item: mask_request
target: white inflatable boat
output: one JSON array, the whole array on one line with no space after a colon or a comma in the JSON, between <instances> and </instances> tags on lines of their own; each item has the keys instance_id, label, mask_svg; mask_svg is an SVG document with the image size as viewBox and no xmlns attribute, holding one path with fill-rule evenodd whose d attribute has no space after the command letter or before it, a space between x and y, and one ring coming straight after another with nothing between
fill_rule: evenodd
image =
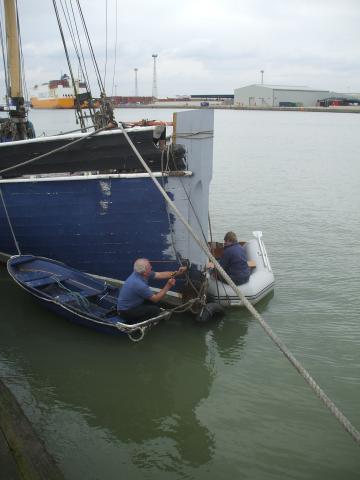
<instances>
[{"instance_id":1,"label":"white inflatable boat","mask_svg":"<svg viewBox=\"0 0 360 480\"><path fill-rule=\"evenodd\" d=\"M251 274L248 282L239 286L240 290L246 297L250 303L255 304L271 292L274 288L275 279L266 250L265 246L262 240L262 232L256 230L253 234L255 238L249 241L243 245L246 251L249 265L251 268ZM209 279L208 296L209 302L217 302L224 306L241 306L243 303L229 285L211 276Z\"/></svg>"}]
</instances>

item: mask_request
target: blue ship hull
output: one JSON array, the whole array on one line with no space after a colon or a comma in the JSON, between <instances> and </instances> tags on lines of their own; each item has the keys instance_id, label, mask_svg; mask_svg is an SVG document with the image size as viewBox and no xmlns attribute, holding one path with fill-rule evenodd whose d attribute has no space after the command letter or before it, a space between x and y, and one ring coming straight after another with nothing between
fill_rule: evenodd
<instances>
[{"instance_id":1,"label":"blue ship hull","mask_svg":"<svg viewBox=\"0 0 360 480\"><path fill-rule=\"evenodd\" d=\"M168 260L170 265L175 259L168 254L171 224L163 199L150 178L122 179L38 182L34 183L12 183L2 186L3 194L14 231L22 253L53 258L66 263L82 271L113 278L125 278L131 271L131 264L139 255L155 261ZM17 253L13 237L2 206L0 206L0 244L3 251L12 254Z\"/></svg>"},{"instance_id":2,"label":"blue ship hull","mask_svg":"<svg viewBox=\"0 0 360 480\"><path fill-rule=\"evenodd\" d=\"M10 222L22 254L28 254L55 259L79 270L110 279L124 280L131 273L134 260L140 257L148 258L152 262L154 270L175 270L181 261L188 261L193 279L198 275L206 262L206 256L190 237L184 226L172 213L148 173L116 173L110 174L77 175L23 177L0 180L0 184L5 204L0 201L0 253L8 256L18 253L10 226ZM158 179L178 208L187 219L197 235L204 239L207 235L209 188L212 172L212 142L213 112L196 111L179 113L176 132L187 153L187 170L180 172L171 172L163 176L160 171L156 173ZM181 288L181 280L176 287ZM9 216L9 220L6 215L5 206Z\"/></svg>"}]
</instances>

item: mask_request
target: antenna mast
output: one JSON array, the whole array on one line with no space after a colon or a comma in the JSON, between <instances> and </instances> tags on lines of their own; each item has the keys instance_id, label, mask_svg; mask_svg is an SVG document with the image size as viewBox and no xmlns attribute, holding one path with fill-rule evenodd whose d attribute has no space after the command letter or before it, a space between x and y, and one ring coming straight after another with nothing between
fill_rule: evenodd
<instances>
[{"instance_id":1,"label":"antenna mast","mask_svg":"<svg viewBox=\"0 0 360 480\"><path fill-rule=\"evenodd\" d=\"M264 70L260 70L261 76L261 84L263 85L264 82L263 81Z\"/></svg>"},{"instance_id":2,"label":"antenna mast","mask_svg":"<svg viewBox=\"0 0 360 480\"><path fill-rule=\"evenodd\" d=\"M152 54L153 60L153 78L152 93L152 97L156 99L158 97L157 86L157 79L156 64L156 60L158 56L158 54Z\"/></svg>"},{"instance_id":3,"label":"antenna mast","mask_svg":"<svg viewBox=\"0 0 360 480\"><path fill-rule=\"evenodd\" d=\"M134 68L135 78L135 97L138 97L138 78L137 76L138 68Z\"/></svg>"}]
</instances>

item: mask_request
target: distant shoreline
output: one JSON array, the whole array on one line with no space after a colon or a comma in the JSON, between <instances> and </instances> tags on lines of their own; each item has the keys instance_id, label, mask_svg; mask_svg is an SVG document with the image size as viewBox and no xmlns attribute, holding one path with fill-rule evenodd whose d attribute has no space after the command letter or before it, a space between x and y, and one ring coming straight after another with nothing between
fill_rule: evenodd
<instances>
[{"instance_id":1,"label":"distant shoreline","mask_svg":"<svg viewBox=\"0 0 360 480\"><path fill-rule=\"evenodd\" d=\"M185 104L181 103L177 105L173 103L169 104L163 104L165 105L158 104L138 105L140 104L132 105L131 104L115 107L115 109L126 109L130 108L137 109L141 108L154 109L203 109L236 110L265 111L288 111L299 112L297 111L306 112L333 113L353 113L360 114L360 107L291 107L247 106L219 105L210 105L206 107L202 107L198 105Z\"/></svg>"},{"instance_id":2,"label":"distant shoreline","mask_svg":"<svg viewBox=\"0 0 360 480\"><path fill-rule=\"evenodd\" d=\"M303 112L332 113L349 113L360 114L360 106L346 107L281 107L259 106L244 106L222 105L210 105L206 107L202 107L198 104L184 103L174 104L176 103L165 103L163 104L126 104L119 106L114 106L114 110L131 109L168 109L172 110L191 109L203 109L226 110L239 111L237 110L258 111L280 111ZM46 111L60 111L63 109L41 109L33 108L29 110Z\"/></svg>"}]
</instances>

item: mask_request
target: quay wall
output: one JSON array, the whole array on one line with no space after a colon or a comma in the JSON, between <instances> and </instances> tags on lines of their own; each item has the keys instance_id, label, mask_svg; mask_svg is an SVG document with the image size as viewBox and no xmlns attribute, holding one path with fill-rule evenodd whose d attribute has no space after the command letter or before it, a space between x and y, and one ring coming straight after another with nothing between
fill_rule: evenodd
<instances>
[{"instance_id":1,"label":"quay wall","mask_svg":"<svg viewBox=\"0 0 360 480\"><path fill-rule=\"evenodd\" d=\"M0 478L5 480L64 480L64 477L57 465L45 448L45 446L36 434L31 424L14 396L0 378Z\"/></svg>"},{"instance_id":2,"label":"quay wall","mask_svg":"<svg viewBox=\"0 0 360 480\"><path fill-rule=\"evenodd\" d=\"M202 107L199 105L191 103L190 102L185 104L181 103L174 103L168 104L164 102L160 104L134 105L127 105L123 107L115 107L120 109L123 108L160 109L194 109L201 108L225 110L241 110L264 111L298 111L307 112L330 113L360 113L360 107L352 106L354 107L281 107L259 106L245 106L223 105L210 105L206 107Z\"/></svg>"}]
</instances>

